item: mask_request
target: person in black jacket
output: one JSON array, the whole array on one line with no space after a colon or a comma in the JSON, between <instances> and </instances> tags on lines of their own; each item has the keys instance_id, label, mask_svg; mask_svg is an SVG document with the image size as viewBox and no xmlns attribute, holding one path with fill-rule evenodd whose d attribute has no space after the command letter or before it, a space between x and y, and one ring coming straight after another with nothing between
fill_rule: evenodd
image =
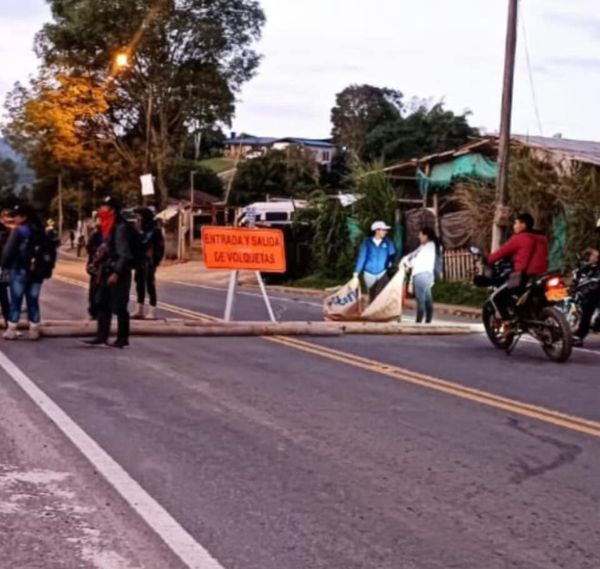
<instances>
[{"instance_id":1,"label":"person in black jacket","mask_svg":"<svg viewBox=\"0 0 600 569\"><path fill-rule=\"evenodd\" d=\"M594 314L600 305L600 287L593 286L587 291L582 308L581 319L578 328L574 333L574 345L577 347L582 347L585 339L591 330ZM600 251L596 249L590 249L583 255L586 263L582 270L582 278L596 279L600 274Z\"/></svg>"},{"instance_id":2,"label":"person in black jacket","mask_svg":"<svg viewBox=\"0 0 600 569\"><path fill-rule=\"evenodd\" d=\"M144 307L146 292L149 298L149 309L148 316L151 320L156 318L157 297L156 286L156 270L162 261L165 250L164 238L161 230L157 225L152 211L146 207L139 210L140 219L140 255L135 268L135 275L138 309L133 318L141 319L145 318Z\"/></svg>"},{"instance_id":3,"label":"person in black jacket","mask_svg":"<svg viewBox=\"0 0 600 569\"><path fill-rule=\"evenodd\" d=\"M94 303L97 313L97 334L94 339L86 342L90 346L107 347L109 339L112 315L116 314L118 323L117 340L110 346L122 349L129 345L130 318L128 310L128 306L131 284L131 275L133 260L131 244L130 230L126 222L120 215L120 205L116 199L108 197L104 201L98 213L101 239L101 243L96 252L93 261L96 277L96 287L94 293Z\"/></svg>"},{"instance_id":4,"label":"person in black jacket","mask_svg":"<svg viewBox=\"0 0 600 569\"><path fill-rule=\"evenodd\" d=\"M10 309L7 329L3 336L6 340L14 340L18 338L17 327L20 319L23 300L26 299L29 322L29 339L38 340L40 336L39 328L41 320L39 300L42 288L43 278L36 276L32 269L32 252L35 245L41 242L44 231L43 227L33 208L25 204L21 204L14 207L13 214L15 225L2 252L1 266L3 270L10 272Z\"/></svg>"}]
</instances>

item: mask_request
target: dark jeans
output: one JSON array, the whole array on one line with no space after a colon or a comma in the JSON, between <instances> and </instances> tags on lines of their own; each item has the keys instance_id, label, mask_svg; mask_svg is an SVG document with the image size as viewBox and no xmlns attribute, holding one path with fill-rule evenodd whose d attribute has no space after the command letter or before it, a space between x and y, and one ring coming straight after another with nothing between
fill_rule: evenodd
<instances>
[{"instance_id":1,"label":"dark jeans","mask_svg":"<svg viewBox=\"0 0 600 569\"><path fill-rule=\"evenodd\" d=\"M137 302L143 305L145 301L146 291L148 292L149 302L152 307L156 307L157 305L156 276L155 278L156 268L152 262L146 262L135 270L135 277L137 297Z\"/></svg>"},{"instance_id":2,"label":"dark jeans","mask_svg":"<svg viewBox=\"0 0 600 569\"><path fill-rule=\"evenodd\" d=\"M592 319L596 309L600 306L600 291L591 294L586 298L582 308L582 314L580 323L578 329L575 333L576 338L584 339L589 334L591 326Z\"/></svg>"},{"instance_id":3,"label":"dark jeans","mask_svg":"<svg viewBox=\"0 0 600 569\"><path fill-rule=\"evenodd\" d=\"M10 303L8 291L9 287L8 283L0 283L0 305L3 319L8 322L10 318Z\"/></svg>"},{"instance_id":4,"label":"dark jeans","mask_svg":"<svg viewBox=\"0 0 600 569\"><path fill-rule=\"evenodd\" d=\"M117 316L117 337L121 340L128 340L130 333L130 318L128 308L129 299L131 284L131 272L119 277L119 281L114 285L108 285L105 278L97 287L95 293L95 306L97 313L98 324L97 331L97 338L103 341L107 341L110 334L111 323L113 314Z\"/></svg>"},{"instance_id":5,"label":"dark jeans","mask_svg":"<svg viewBox=\"0 0 600 569\"><path fill-rule=\"evenodd\" d=\"M504 285L495 292L492 299L503 321L511 320L514 315L514 301L513 290L509 289Z\"/></svg>"},{"instance_id":6,"label":"dark jeans","mask_svg":"<svg viewBox=\"0 0 600 569\"><path fill-rule=\"evenodd\" d=\"M433 316L433 302L432 289L434 282L434 277L433 273L426 272L415 275L414 280L414 291L417 304L417 310L416 323L423 323L424 315L427 323L431 323Z\"/></svg>"},{"instance_id":7,"label":"dark jeans","mask_svg":"<svg viewBox=\"0 0 600 569\"><path fill-rule=\"evenodd\" d=\"M26 299L29 322L37 324L41 321L39 302L40 292L41 294L42 283L34 283L29 280L26 269L15 269L10 271L10 307L9 322L16 324L20 321L21 309L24 297Z\"/></svg>"},{"instance_id":8,"label":"dark jeans","mask_svg":"<svg viewBox=\"0 0 600 569\"><path fill-rule=\"evenodd\" d=\"M496 291L493 297L493 301L497 308L503 321L507 321L513 319L517 314L517 303L519 299L525 291L528 283L533 277L522 276L520 280L520 284L511 287L509 286L510 282L506 283Z\"/></svg>"}]
</instances>

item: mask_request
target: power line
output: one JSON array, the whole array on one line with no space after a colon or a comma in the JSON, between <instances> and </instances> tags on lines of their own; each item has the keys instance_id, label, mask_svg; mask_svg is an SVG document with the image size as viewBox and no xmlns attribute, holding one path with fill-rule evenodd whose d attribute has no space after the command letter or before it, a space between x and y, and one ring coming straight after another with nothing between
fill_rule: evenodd
<instances>
[{"instance_id":1,"label":"power line","mask_svg":"<svg viewBox=\"0 0 600 569\"><path fill-rule=\"evenodd\" d=\"M527 69L531 91L535 114L540 135L544 135L535 86L533 73L530 56L527 32L524 14L524 10L521 10L520 18L523 35L523 43L525 51Z\"/></svg>"}]
</instances>

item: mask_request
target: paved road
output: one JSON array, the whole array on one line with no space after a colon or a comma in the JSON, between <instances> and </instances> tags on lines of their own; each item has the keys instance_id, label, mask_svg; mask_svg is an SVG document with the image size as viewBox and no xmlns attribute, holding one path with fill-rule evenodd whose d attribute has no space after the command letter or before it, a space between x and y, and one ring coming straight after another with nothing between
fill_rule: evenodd
<instances>
[{"instance_id":1,"label":"paved road","mask_svg":"<svg viewBox=\"0 0 600 569\"><path fill-rule=\"evenodd\" d=\"M0 345L2 351L226 569L505 569L597 569L600 565L600 427L599 352L579 350L567 367L549 363L535 344L523 344L510 359L492 349L481 336L454 338L337 338L284 341L252 338L137 339L129 352L88 350L70 339ZM82 503L102 504L108 495L112 508L90 507L92 514L81 513L86 524L101 536L95 548L120 558L122 566L85 556L80 546L62 566L46 541L38 549L38 557L51 560L39 567L179 567L162 543L99 476L95 476L82 456L21 393L8 376L0 375L0 395L5 392L20 419L3 421L2 449L28 447L10 434L16 421L45 436L55 458L14 449L15 458L0 451L0 460L24 472L37 469L67 473ZM162 301L206 314L221 315L225 291L175 284L161 284ZM46 317L81 317L85 311L85 290L54 281L45 290ZM319 317L319 303L284 296L274 304L279 317L293 320ZM266 317L260 300L253 291L240 296L237 315L245 320ZM0 543L0 553L16 556L26 543L16 534L12 543ZM0 501L0 527L15 524L13 515ZM69 536L57 532L55 546ZM9 567L37 567L15 562Z\"/></svg>"}]
</instances>

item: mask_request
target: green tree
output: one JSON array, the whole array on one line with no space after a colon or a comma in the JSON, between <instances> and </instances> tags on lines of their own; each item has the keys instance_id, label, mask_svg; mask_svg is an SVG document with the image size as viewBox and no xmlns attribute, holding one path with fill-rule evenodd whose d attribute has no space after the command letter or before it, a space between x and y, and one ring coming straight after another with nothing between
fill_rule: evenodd
<instances>
[{"instance_id":1,"label":"green tree","mask_svg":"<svg viewBox=\"0 0 600 569\"><path fill-rule=\"evenodd\" d=\"M348 277L352 274L357 248L352 242L348 228L348 209L343 207L340 200L324 195L314 203L319 213L313 223L314 235L312 246L312 251L316 269L320 275L327 278L340 279Z\"/></svg>"},{"instance_id":2,"label":"green tree","mask_svg":"<svg viewBox=\"0 0 600 569\"><path fill-rule=\"evenodd\" d=\"M439 103L430 108L423 104L406 116L400 116L393 120L376 126L367 136L365 154L369 160L382 160L387 163L395 161L407 160L428 154L448 150L464 144L470 139L479 135L479 131L468 124L469 113L458 115L444 108L443 103Z\"/></svg>"},{"instance_id":3,"label":"green tree","mask_svg":"<svg viewBox=\"0 0 600 569\"><path fill-rule=\"evenodd\" d=\"M353 185L355 194L360 197L354 206L354 215L358 221L365 235L369 234L371 224L377 220L381 220L393 227L394 225L397 206L397 196L389 178L383 170L383 163L378 162L370 164L361 164L354 167L352 174Z\"/></svg>"},{"instance_id":4,"label":"green tree","mask_svg":"<svg viewBox=\"0 0 600 569\"><path fill-rule=\"evenodd\" d=\"M331 119L333 126L332 134L337 145L348 153L352 161L364 160L368 134L379 126L396 120L401 117L403 95L400 91L368 85L351 85L336 95L336 103L331 113Z\"/></svg>"},{"instance_id":5,"label":"green tree","mask_svg":"<svg viewBox=\"0 0 600 569\"><path fill-rule=\"evenodd\" d=\"M245 205L254 201L263 201L267 195L274 195L279 197L304 198L319 187L320 175L319 167L312 152L299 146L290 146L284 150L272 150L262 157L247 160L239 166L232 186L231 203L238 205Z\"/></svg>"},{"instance_id":6,"label":"green tree","mask_svg":"<svg viewBox=\"0 0 600 569\"><path fill-rule=\"evenodd\" d=\"M260 59L251 46L259 37L265 18L257 0L49 0L54 20L38 34L36 48L46 67L54 71L66 68L92 74L100 84L114 92L106 115L110 128L103 133L129 167L132 180L149 170L156 175L162 203L167 198L167 174L170 161L181 157L192 130L210 128L219 122L228 123L233 113L236 94L243 83L253 76ZM117 73L111 62L119 51L128 53L130 66Z\"/></svg>"},{"instance_id":7,"label":"green tree","mask_svg":"<svg viewBox=\"0 0 600 569\"><path fill-rule=\"evenodd\" d=\"M15 162L9 158L0 159L0 201L5 201L14 197L16 185L18 180L18 175Z\"/></svg>"}]
</instances>

